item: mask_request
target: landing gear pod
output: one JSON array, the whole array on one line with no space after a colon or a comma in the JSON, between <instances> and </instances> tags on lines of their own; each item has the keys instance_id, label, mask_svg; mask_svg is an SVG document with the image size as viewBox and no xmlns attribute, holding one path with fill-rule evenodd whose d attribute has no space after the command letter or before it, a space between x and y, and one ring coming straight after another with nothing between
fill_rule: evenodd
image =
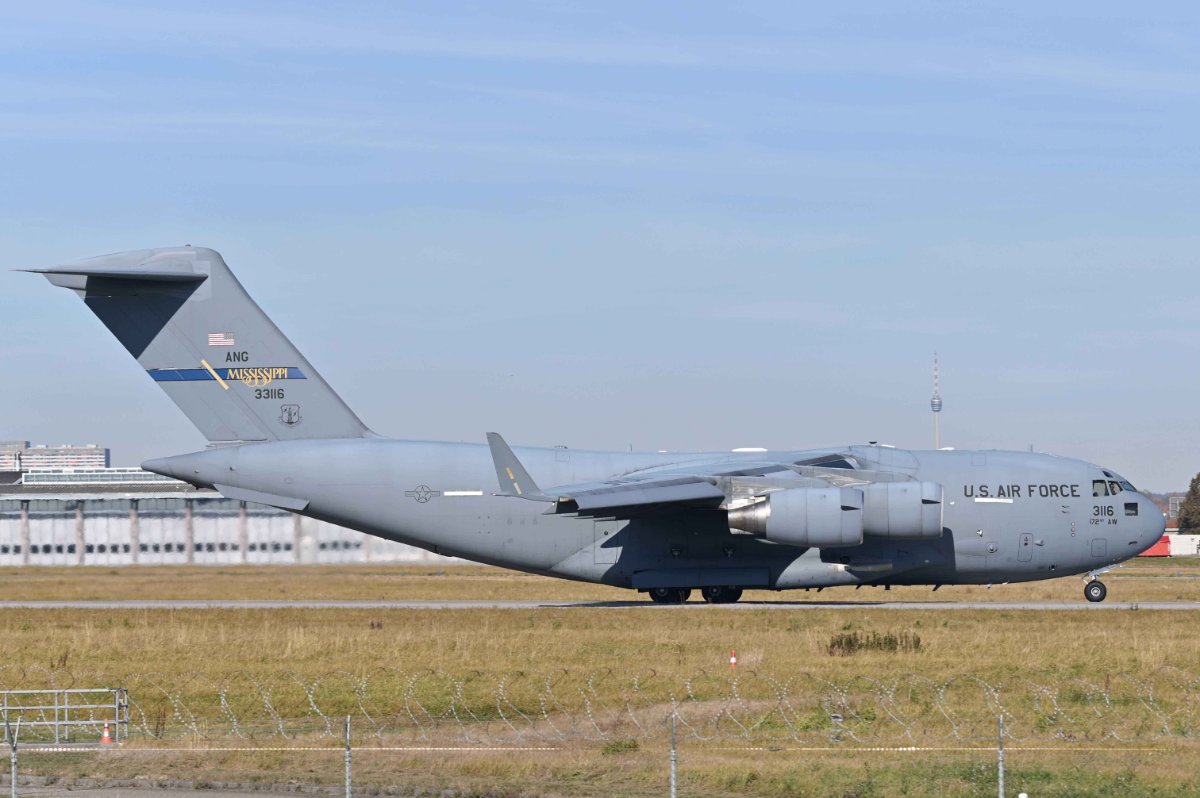
<instances>
[{"instance_id":1,"label":"landing gear pod","mask_svg":"<svg viewBox=\"0 0 1200 798\"><path fill-rule=\"evenodd\" d=\"M943 488L939 483L906 481L902 482L874 483L863 487L863 529L866 534L897 539L933 539L941 536L943 525Z\"/></svg>"},{"instance_id":2,"label":"landing gear pod","mask_svg":"<svg viewBox=\"0 0 1200 798\"><path fill-rule=\"evenodd\" d=\"M835 547L860 545L863 540L863 492L852 488L831 488L809 489L796 488L770 493L764 501L729 511L729 527L764 537L773 542L808 547Z\"/></svg>"}]
</instances>

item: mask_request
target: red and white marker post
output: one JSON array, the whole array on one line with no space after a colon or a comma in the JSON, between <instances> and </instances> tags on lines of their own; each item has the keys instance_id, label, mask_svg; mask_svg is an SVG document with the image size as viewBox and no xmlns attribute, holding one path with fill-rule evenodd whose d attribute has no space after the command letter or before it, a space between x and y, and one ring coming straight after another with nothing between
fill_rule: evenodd
<instances>
[{"instance_id":1,"label":"red and white marker post","mask_svg":"<svg viewBox=\"0 0 1200 798\"><path fill-rule=\"evenodd\" d=\"M729 661L731 668L736 668L737 664L737 659L736 650L731 650Z\"/></svg>"}]
</instances>

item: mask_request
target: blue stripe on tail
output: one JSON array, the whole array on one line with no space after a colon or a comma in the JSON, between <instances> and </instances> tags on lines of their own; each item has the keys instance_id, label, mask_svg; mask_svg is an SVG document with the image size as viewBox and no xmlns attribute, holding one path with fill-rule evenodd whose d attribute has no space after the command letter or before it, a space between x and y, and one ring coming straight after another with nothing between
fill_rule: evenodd
<instances>
[{"instance_id":1,"label":"blue stripe on tail","mask_svg":"<svg viewBox=\"0 0 1200 798\"><path fill-rule=\"evenodd\" d=\"M153 380L159 382L190 381L213 381L214 377L208 370L201 368L190 368L186 369L151 369L146 371ZM229 375L231 371L240 371L247 367L239 367L237 368L213 368L214 372L223 379L235 382L239 381L238 377ZM288 367L286 377L280 376L275 379L307 379L301 369L294 367Z\"/></svg>"}]
</instances>

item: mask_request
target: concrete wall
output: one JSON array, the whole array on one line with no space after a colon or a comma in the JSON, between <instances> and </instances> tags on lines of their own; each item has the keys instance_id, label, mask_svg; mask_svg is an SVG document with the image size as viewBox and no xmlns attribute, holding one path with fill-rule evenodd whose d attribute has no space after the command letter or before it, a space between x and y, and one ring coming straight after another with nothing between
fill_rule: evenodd
<instances>
[{"instance_id":1,"label":"concrete wall","mask_svg":"<svg viewBox=\"0 0 1200 798\"><path fill-rule=\"evenodd\" d=\"M1169 541L1169 550L1171 556L1195 556L1200 555L1200 535L1180 534L1172 534L1167 536Z\"/></svg>"}]
</instances>

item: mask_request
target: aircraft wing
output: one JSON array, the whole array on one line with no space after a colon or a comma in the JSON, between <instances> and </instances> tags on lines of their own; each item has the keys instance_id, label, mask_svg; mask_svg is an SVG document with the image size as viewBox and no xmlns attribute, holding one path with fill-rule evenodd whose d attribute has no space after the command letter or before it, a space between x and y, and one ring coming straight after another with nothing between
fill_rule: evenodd
<instances>
[{"instance_id":1,"label":"aircraft wing","mask_svg":"<svg viewBox=\"0 0 1200 798\"><path fill-rule=\"evenodd\" d=\"M573 513L596 516L624 516L643 513L669 505L673 508L692 507L718 507L727 498L724 491L715 481L687 475L632 478L554 488L552 493L557 494L554 513Z\"/></svg>"},{"instance_id":2,"label":"aircraft wing","mask_svg":"<svg viewBox=\"0 0 1200 798\"><path fill-rule=\"evenodd\" d=\"M553 504L550 513L605 517L628 517L654 511L668 505L675 510L687 507L718 507L727 497L716 476L655 473L619 477L606 481L560 486L542 490L533 480L502 437L496 433L487 433L501 491L498 495L516 497Z\"/></svg>"},{"instance_id":3,"label":"aircraft wing","mask_svg":"<svg viewBox=\"0 0 1200 798\"><path fill-rule=\"evenodd\" d=\"M716 457L650 468L641 472L621 474L605 480L541 488L498 433L491 432L486 434L500 488L496 496L507 496L552 504L546 515L573 515L604 518L627 518L659 512L703 508L715 509L730 502L750 499L768 492L793 487L823 487L864 484L863 473L843 468L822 468L811 463L829 462L829 454L802 461L747 460Z\"/></svg>"}]
</instances>

